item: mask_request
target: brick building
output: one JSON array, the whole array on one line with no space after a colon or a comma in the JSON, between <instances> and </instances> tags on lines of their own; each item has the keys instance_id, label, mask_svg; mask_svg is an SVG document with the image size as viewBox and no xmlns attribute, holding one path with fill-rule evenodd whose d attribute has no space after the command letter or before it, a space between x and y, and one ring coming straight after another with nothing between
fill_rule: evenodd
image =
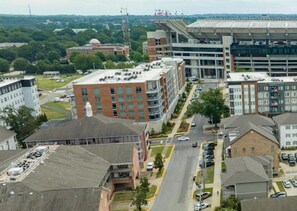
<instances>
[{"instance_id":1,"label":"brick building","mask_svg":"<svg viewBox=\"0 0 297 211\"><path fill-rule=\"evenodd\" d=\"M171 56L170 46L168 42L167 41L166 32L162 30L158 30L154 32L147 32L147 53L149 56L149 61L153 61L161 59L161 58Z\"/></svg>"},{"instance_id":2,"label":"brick building","mask_svg":"<svg viewBox=\"0 0 297 211\"><path fill-rule=\"evenodd\" d=\"M273 172L277 175L279 168L279 162L278 158L279 152L279 144L273 132L275 124L270 118L258 115L242 115L240 116L232 116L223 120L224 130L223 137L224 135L224 143L226 155L228 157L255 156L271 156L273 159Z\"/></svg>"},{"instance_id":3,"label":"brick building","mask_svg":"<svg viewBox=\"0 0 297 211\"><path fill-rule=\"evenodd\" d=\"M72 111L75 119L85 116L85 107L87 102L91 103L93 114L100 113L109 117L115 117L135 120L136 122L145 123L149 122L149 129L154 128L155 131L160 131L163 123L169 120L179 99L179 95L183 92L185 85L184 60L178 59L165 58L161 60L146 64L142 64L132 69L112 70L100 70L92 73L83 79L79 79L73 82L74 96L72 103Z\"/></svg>"},{"instance_id":4,"label":"brick building","mask_svg":"<svg viewBox=\"0 0 297 211\"><path fill-rule=\"evenodd\" d=\"M101 44L99 40L95 39L91 39L89 43L87 45L78 47L73 47L66 49L66 55L68 59L69 59L72 53L75 52L76 52L87 55L93 55L98 52L105 54L123 55L127 57L129 56L129 46L118 44Z\"/></svg>"}]
</instances>

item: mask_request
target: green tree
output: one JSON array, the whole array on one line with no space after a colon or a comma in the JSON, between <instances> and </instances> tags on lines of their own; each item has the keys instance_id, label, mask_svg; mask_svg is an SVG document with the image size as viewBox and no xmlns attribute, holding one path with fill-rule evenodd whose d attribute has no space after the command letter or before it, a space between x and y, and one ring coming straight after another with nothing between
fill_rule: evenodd
<instances>
[{"instance_id":1,"label":"green tree","mask_svg":"<svg viewBox=\"0 0 297 211\"><path fill-rule=\"evenodd\" d=\"M116 62L126 62L127 60L126 56L125 56L121 54L117 54L116 57Z\"/></svg>"},{"instance_id":2,"label":"green tree","mask_svg":"<svg viewBox=\"0 0 297 211\"><path fill-rule=\"evenodd\" d=\"M165 134L166 134L167 130L167 125L164 121L162 124L162 133Z\"/></svg>"},{"instance_id":3,"label":"green tree","mask_svg":"<svg viewBox=\"0 0 297 211\"><path fill-rule=\"evenodd\" d=\"M142 54L136 51L132 51L130 56L131 60L135 61L136 62L141 62L143 59Z\"/></svg>"},{"instance_id":4,"label":"green tree","mask_svg":"<svg viewBox=\"0 0 297 211\"><path fill-rule=\"evenodd\" d=\"M241 211L241 207L240 202L238 199L233 196L232 196L227 199L222 201L221 207L220 207L219 211L224 211L226 210L231 211L235 210L237 211Z\"/></svg>"},{"instance_id":5,"label":"green tree","mask_svg":"<svg viewBox=\"0 0 297 211\"><path fill-rule=\"evenodd\" d=\"M158 169L159 173L161 171L164 166L162 154L161 156L161 153L157 153L155 157L154 164L154 168Z\"/></svg>"},{"instance_id":6,"label":"green tree","mask_svg":"<svg viewBox=\"0 0 297 211\"><path fill-rule=\"evenodd\" d=\"M107 60L105 64L106 69L115 69L116 67L115 63L110 60Z\"/></svg>"},{"instance_id":7,"label":"green tree","mask_svg":"<svg viewBox=\"0 0 297 211\"><path fill-rule=\"evenodd\" d=\"M138 211L141 211L141 208L143 205L147 205L148 203L146 199L146 195L147 195L146 191L142 188L140 187L142 186L137 186L134 191L132 197L132 201L131 205L135 205Z\"/></svg>"},{"instance_id":8,"label":"green tree","mask_svg":"<svg viewBox=\"0 0 297 211\"><path fill-rule=\"evenodd\" d=\"M237 72L252 72L252 70L251 69L247 69L242 67L235 66L234 71Z\"/></svg>"},{"instance_id":9,"label":"green tree","mask_svg":"<svg viewBox=\"0 0 297 211\"><path fill-rule=\"evenodd\" d=\"M189 107L189 109L190 113L194 114L198 113L210 119L210 120L216 127L218 122L219 123L222 117L222 114L226 113L226 111L229 111L229 108L224 104L225 102L223 95L220 88L216 88L218 89L210 89L207 91L201 93L198 99L193 102Z\"/></svg>"},{"instance_id":10,"label":"green tree","mask_svg":"<svg viewBox=\"0 0 297 211\"><path fill-rule=\"evenodd\" d=\"M66 49L69 48L74 47L78 47L79 45L77 42L73 41L67 41L64 45Z\"/></svg>"},{"instance_id":11,"label":"green tree","mask_svg":"<svg viewBox=\"0 0 297 211\"><path fill-rule=\"evenodd\" d=\"M52 62L56 60L59 60L60 59L60 55L55 51L49 51L47 57L50 62Z\"/></svg>"},{"instance_id":12,"label":"green tree","mask_svg":"<svg viewBox=\"0 0 297 211\"><path fill-rule=\"evenodd\" d=\"M69 59L72 63L73 62L76 56L81 55L81 53L77 52L72 52Z\"/></svg>"},{"instance_id":13,"label":"green tree","mask_svg":"<svg viewBox=\"0 0 297 211\"><path fill-rule=\"evenodd\" d=\"M0 58L0 73L5 73L9 71L10 65L8 61L4 59Z\"/></svg>"},{"instance_id":14,"label":"green tree","mask_svg":"<svg viewBox=\"0 0 297 211\"><path fill-rule=\"evenodd\" d=\"M20 58L16 58L13 62L12 67L13 65L14 70L21 71L26 71L29 65L29 64L28 60L27 60L23 58L19 57Z\"/></svg>"},{"instance_id":15,"label":"green tree","mask_svg":"<svg viewBox=\"0 0 297 211\"><path fill-rule=\"evenodd\" d=\"M106 57L106 61L109 60L113 61L114 63L116 60L116 56L113 54L108 54L104 57Z\"/></svg>"},{"instance_id":16,"label":"green tree","mask_svg":"<svg viewBox=\"0 0 297 211\"><path fill-rule=\"evenodd\" d=\"M15 52L11 49L1 49L0 52L0 58L2 58L10 62L12 62L16 57L16 56Z\"/></svg>"},{"instance_id":17,"label":"green tree","mask_svg":"<svg viewBox=\"0 0 297 211\"><path fill-rule=\"evenodd\" d=\"M76 69L81 70L84 72L88 71L87 70L95 68L96 69L104 69L102 61L97 57L93 55L88 56L86 55L80 55L82 54L78 55L74 58L73 62Z\"/></svg>"},{"instance_id":18,"label":"green tree","mask_svg":"<svg viewBox=\"0 0 297 211\"><path fill-rule=\"evenodd\" d=\"M149 189L150 183L149 183L147 178L145 177L141 177L140 182L140 186L146 194L146 197L149 191Z\"/></svg>"},{"instance_id":19,"label":"green tree","mask_svg":"<svg viewBox=\"0 0 297 211\"><path fill-rule=\"evenodd\" d=\"M104 62L106 61L106 57L105 54L104 54L101 52L96 52L95 55L99 58L100 58L101 61Z\"/></svg>"},{"instance_id":20,"label":"green tree","mask_svg":"<svg viewBox=\"0 0 297 211\"><path fill-rule=\"evenodd\" d=\"M6 125L7 125L17 134L16 136L18 141L21 146L25 147L25 145L23 141L32 134L33 134L35 130L38 126L36 119L32 114L34 110L25 106L21 106L18 110L13 107L6 107L2 112L2 116L1 114L0 119L4 121Z\"/></svg>"}]
</instances>

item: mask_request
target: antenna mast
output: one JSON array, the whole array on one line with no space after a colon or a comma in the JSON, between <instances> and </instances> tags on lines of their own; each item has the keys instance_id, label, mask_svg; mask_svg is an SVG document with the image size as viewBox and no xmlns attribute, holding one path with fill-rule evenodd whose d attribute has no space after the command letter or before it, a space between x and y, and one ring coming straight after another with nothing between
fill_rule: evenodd
<instances>
[{"instance_id":1,"label":"antenna mast","mask_svg":"<svg viewBox=\"0 0 297 211\"><path fill-rule=\"evenodd\" d=\"M28 4L29 15L32 16L31 11L30 4Z\"/></svg>"},{"instance_id":2,"label":"antenna mast","mask_svg":"<svg viewBox=\"0 0 297 211\"><path fill-rule=\"evenodd\" d=\"M127 8L121 8L120 13L121 11L121 21L122 21L121 25L123 33L124 43L129 46L131 52L130 32L129 23L129 16Z\"/></svg>"}]
</instances>

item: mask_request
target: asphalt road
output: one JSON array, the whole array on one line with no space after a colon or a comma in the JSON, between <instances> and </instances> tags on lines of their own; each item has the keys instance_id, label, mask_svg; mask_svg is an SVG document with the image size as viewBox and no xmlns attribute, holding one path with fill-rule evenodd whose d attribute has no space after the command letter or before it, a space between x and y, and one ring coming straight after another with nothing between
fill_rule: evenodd
<instances>
[{"instance_id":1,"label":"asphalt road","mask_svg":"<svg viewBox=\"0 0 297 211\"><path fill-rule=\"evenodd\" d=\"M193 210L193 203L191 198L193 183L192 178L194 174L195 176L199 152L199 147L196 148L192 148L192 143L197 140L199 144L205 140L212 139L214 138L214 135L203 134L203 125L208 124L208 119L199 115L195 115L194 120L197 126L192 128L187 136L191 139L188 141L178 142L176 137L172 141L175 145L175 149L173 153L172 157L168 166L167 172L162 183L157 196L154 204L151 211L182 211ZM217 84L205 84L204 89L205 90L209 88L215 88ZM163 142L166 142L166 138Z\"/></svg>"}]
</instances>

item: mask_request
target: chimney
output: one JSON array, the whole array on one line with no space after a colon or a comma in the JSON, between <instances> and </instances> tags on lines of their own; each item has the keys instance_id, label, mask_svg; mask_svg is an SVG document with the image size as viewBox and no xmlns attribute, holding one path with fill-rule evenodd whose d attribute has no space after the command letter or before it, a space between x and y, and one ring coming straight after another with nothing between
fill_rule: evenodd
<instances>
[{"instance_id":1,"label":"chimney","mask_svg":"<svg viewBox=\"0 0 297 211\"><path fill-rule=\"evenodd\" d=\"M92 107L90 103L88 101L85 106L86 112L86 116L88 117L92 117L93 116Z\"/></svg>"}]
</instances>

